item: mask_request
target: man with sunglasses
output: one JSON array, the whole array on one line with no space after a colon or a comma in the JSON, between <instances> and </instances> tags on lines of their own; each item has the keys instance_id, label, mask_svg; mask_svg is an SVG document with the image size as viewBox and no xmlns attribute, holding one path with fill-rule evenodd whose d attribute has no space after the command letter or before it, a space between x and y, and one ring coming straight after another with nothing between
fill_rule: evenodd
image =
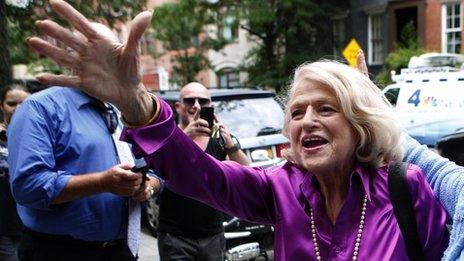
<instances>
[{"instance_id":1,"label":"man with sunglasses","mask_svg":"<svg viewBox=\"0 0 464 261\"><path fill-rule=\"evenodd\" d=\"M223 214L216 210L197 201L179 195L165 188L160 197L160 209L158 237L158 246L161 261L172 260L197 260L212 261L223 260L225 244L223 225ZM224 125L217 123L213 129L208 126L208 122L200 117L201 108L212 106L210 91L200 83L193 82L186 85L181 89L179 100L175 105L179 118L178 126L200 147L212 156L220 160L230 159L244 165L249 165L247 157L239 147L238 141L234 140ZM214 131L221 134L212 136Z\"/></svg>"},{"instance_id":2,"label":"man with sunglasses","mask_svg":"<svg viewBox=\"0 0 464 261\"><path fill-rule=\"evenodd\" d=\"M130 247L128 240L130 206L147 199L161 187L158 179L150 177L144 182L142 175L139 171L131 171L134 159L128 145L118 140L122 125L118 122L118 116L112 105L93 98L76 88L51 87L29 97L15 113L8 132L9 158L12 192L18 204L18 212L27 229L20 243L19 252L19 260L45 260L49 261L76 260L96 261L101 260L127 261L136 259L136 247ZM107 28L93 24L98 31ZM111 34L108 28L104 33ZM140 230L135 230L137 237Z\"/></svg>"}]
</instances>

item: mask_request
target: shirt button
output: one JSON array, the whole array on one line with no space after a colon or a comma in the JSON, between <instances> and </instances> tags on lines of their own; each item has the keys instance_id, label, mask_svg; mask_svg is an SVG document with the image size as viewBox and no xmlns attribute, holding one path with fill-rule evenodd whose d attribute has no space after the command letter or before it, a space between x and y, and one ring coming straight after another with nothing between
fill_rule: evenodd
<instances>
[{"instance_id":1,"label":"shirt button","mask_svg":"<svg viewBox=\"0 0 464 261\"><path fill-rule=\"evenodd\" d=\"M342 249L338 246L334 246L333 249L336 254L340 254L341 250Z\"/></svg>"}]
</instances>

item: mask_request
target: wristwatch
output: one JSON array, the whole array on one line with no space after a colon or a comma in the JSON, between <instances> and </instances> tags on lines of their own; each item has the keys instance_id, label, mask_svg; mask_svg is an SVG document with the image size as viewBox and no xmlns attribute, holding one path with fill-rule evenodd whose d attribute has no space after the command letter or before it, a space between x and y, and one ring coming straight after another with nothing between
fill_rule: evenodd
<instances>
[{"instance_id":1,"label":"wristwatch","mask_svg":"<svg viewBox=\"0 0 464 261\"><path fill-rule=\"evenodd\" d=\"M228 154L231 154L236 152L240 149L238 145L237 144L233 144L235 145L229 148L225 148L225 152Z\"/></svg>"}]
</instances>

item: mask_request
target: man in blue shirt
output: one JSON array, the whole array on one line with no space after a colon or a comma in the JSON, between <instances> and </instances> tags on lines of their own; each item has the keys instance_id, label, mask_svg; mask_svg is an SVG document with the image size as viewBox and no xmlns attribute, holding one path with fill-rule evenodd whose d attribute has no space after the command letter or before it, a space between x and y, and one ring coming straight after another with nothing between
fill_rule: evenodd
<instances>
[{"instance_id":1,"label":"man in blue shirt","mask_svg":"<svg viewBox=\"0 0 464 261\"><path fill-rule=\"evenodd\" d=\"M120 130L117 115L112 106L97 100L74 88L54 87L35 94L25 101L17 111L10 124L8 136L11 191L18 204L18 213L26 228L25 235L21 241L19 249L20 260L86 260L136 260L137 240L140 230L140 209L136 202L147 200L160 186L159 179L150 176L145 180L140 173L130 172L134 161L128 145L119 141ZM92 23L92 28L96 31L117 40L111 30L100 24ZM128 220L129 212L136 213L137 218ZM75 32L81 40L86 40L84 35ZM71 57L76 53L67 53Z\"/></svg>"},{"instance_id":2,"label":"man in blue shirt","mask_svg":"<svg viewBox=\"0 0 464 261\"><path fill-rule=\"evenodd\" d=\"M146 183L142 183L142 174L129 171L134 164L119 164L118 153L112 136L101 114L95 109L94 100L78 89L59 87L53 87L32 96L24 102L11 122L8 134L10 154L9 160L11 175L10 180L13 194L18 204L18 212L27 229L24 245L34 245L34 260L101 260L106 257L110 260L135 260L126 243L128 216L128 196L138 201L143 201L153 194L153 188L159 189L159 180L150 176ZM20 245L20 258L27 260L27 251L22 251Z\"/></svg>"}]
</instances>

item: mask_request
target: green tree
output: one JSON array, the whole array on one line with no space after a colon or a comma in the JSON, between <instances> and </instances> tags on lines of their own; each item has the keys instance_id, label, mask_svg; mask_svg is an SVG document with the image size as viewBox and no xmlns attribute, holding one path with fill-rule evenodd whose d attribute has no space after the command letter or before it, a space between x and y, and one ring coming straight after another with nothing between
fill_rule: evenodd
<instances>
[{"instance_id":1,"label":"green tree","mask_svg":"<svg viewBox=\"0 0 464 261\"><path fill-rule=\"evenodd\" d=\"M42 68L47 71L60 72L61 68L57 66L48 59L44 59L32 53L26 45L25 40L29 36L38 34L34 25L35 21L48 18L52 18L63 25L63 20L58 18L56 14L52 10L48 2L43 0L30 0L27 8L21 8L9 5L5 6L5 0L0 0L0 38L2 45L0 49L0 67L2 75L9 70L11 64L23 63ZM74 6L87 17L97 21L104 22L111 26L117 21L123 21L135 15L146 6L146 0L139 1L125 0L69 0L67 2ZM9 41L3 41L4 34ZM6 17L6 23L2 22Z\"/></svg>"},{"instance_id":2,"label":"green tree","mask_svg":"<svg viewBox=\"0 0 464 261\"><path fill-rule=\"evenodd\" d=\"M180 85L193 81L200 71L211 67L210 62L206 56L206 52L211 49L218 50L224 46L226 42L223 38L211 37L206 30L208 24L212 24L217 19L218 9L204 1L186 0L180 0L174 3L167 3L157 8L152 22L155 38L163 43L163 51L158 51L155 56L161 56L167 52L171 53L171 61L173 65L173 71L171 81Z\"/></svg>"},{"instance_id":3,"label":"green tree","mask_svg":"<svg viewBox=\"0 0 464 261\"><path fill-rule=\"evenodd\" d=\"M250 51L244 68L249 74L249 84L255 86L261 86L274 88L278 92L287 85L289 77L297 66L306 61L314 60L333 51L331 17L341 11L328 1L300 0L242 0L236 2L241 22L240 26L256 39L257 47Z\"/></svg>"},{"instance_id":4,"label":"green tree","mask_svg":"<svg viewBox=\"0 0 464 261\"><path fill-rule=\"evenodd\" d=\"M391 71L399 72L402 68L406 68L408 64L411 57L420 55L426 52L426 50L420 47L418 39L417 32L412 21L405 26L401 32L399 41L392 52L389 53L386 58L384 67L375 78L376 82L381 86L385 86L392 83L391 75Z\"/></svg>"},{"instance_id":5,"label":"green tree","mask_svg":"<svg viewBox=\"0 0 464 261\"><path fill-rule=\"evenodd\" d=\"M5 85L9 81L11 77L11 72L9 54L9 49L7 48L8 44L8 33L6 29L7 22L6 17L6 3L4 0L0 0L0 42L2 45L0 49L0 87Z\"/></svg>"}]
</instances>

